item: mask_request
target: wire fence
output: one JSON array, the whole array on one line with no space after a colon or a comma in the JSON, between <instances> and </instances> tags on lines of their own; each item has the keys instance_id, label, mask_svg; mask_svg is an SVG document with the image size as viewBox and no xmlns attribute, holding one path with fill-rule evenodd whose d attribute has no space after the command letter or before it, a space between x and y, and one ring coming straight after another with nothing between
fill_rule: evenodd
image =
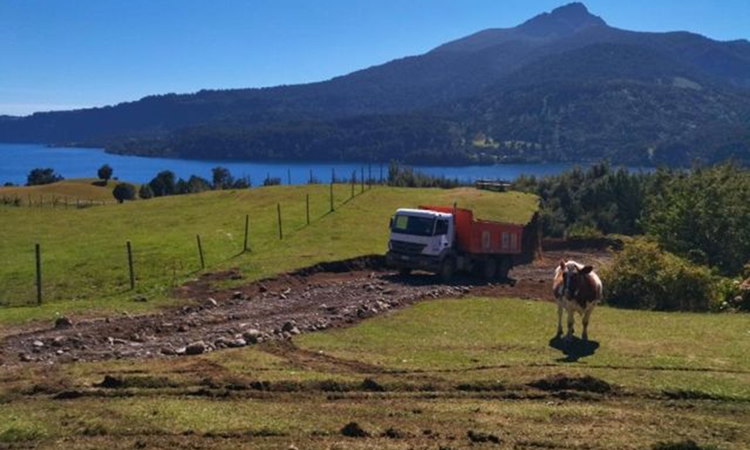
<instances>
[{"instance_id":1,"label":"wire fence","mask_svg":"<svg viewBox=\"0 0 750 450\"><path fill-rule=\"evenodd\" d=\"M293 200L265 204L244 212L230 204L231 213L201 232L201 223L185 227L184 218L170 218L168 210L160 219L164 226L128 239L129 230L147 225L136 217L129 218L129 222L103 236L98 236L99 227L108 227L111 223L91 224L83 236L67 233L64 241L36 242L25 252L6 258L0 252L0 307L37 305L63 300L88 300L118 296L129 293L140 296L156 295L173 289L197 273L215 268L240 255L271 249L318 221L346 206L348 202L378 184L378 179L363 177L364 169L346 178L333 176L329 186L310 184ZM55 235L55 223L37 225L51 227L44 235ZM190 214L201 214L201 204L195 204ZM275 219L275 226L268 226L271 218ZM230 195L240 191L222 191ZM6 233L4 240L13 238Z\"/></svg>"}]
</instances>

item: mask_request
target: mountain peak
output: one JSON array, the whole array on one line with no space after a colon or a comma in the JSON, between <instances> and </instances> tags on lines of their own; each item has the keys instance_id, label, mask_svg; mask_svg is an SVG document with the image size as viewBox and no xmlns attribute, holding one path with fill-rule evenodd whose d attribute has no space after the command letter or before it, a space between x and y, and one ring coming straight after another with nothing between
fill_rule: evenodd
<instances>
[{"instance_id":1,"label":"mountain peak","mask_svg":"<svg viewBox=\"0 0 750 450\"><path fill-rule=\"evenodd\" d=\"M583 3L575 2L557 8L549 13L543 13L527 21L518 27L526 33L531 35L540 36L557 36L572 33L580 29L592 26L607 26L606 22L598 16L591 14Z\"/></svg>"}]
</instances>

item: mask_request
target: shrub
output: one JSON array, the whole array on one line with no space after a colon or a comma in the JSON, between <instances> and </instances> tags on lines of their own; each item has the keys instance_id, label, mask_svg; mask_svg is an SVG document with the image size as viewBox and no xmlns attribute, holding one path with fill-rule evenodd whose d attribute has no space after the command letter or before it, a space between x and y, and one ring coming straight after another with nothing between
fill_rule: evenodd
<instances>
[{"instance_id":1,"label":"shrub","mask_svg":"<svg viewBox=\"0 0 750 450\"><path fill-rule=\"evenodd\" d=\"M142 199L149 199L154 197L154 195L153 191L149 185L148 184L144 184L140 187L139 192L139 197Z\"/></svg>"},{"instance_id":2,"label":"shrub","mask_svg":"<svg viewBox=\"0 0 750 450\"><path fill-rule=\"evenodd\" d=\"M129 183L120 183L113 189L113 196L117 199L120 204L127 200L132 200L136 198L136 190L135 186Z\"/></svg>"},{"instance_id":3,"label":"shrub","mask_svg":"<svg viewBox=\"0 0 750 450\"><path fill-rule=\"evenodd\" d=\"M98 178L104 181L105 183L112 177L113 171L112 167L107 164L104 164L99 168L97 172Z\"/></svg>"},{"instance_id":4,"label":"shrub","mask_svg":"<svg viewBox=\"0 0 750 450\"><path fill-rule=\"evenodd\" d=\"M677 256L662 250L656 243L642 239L637 239L627 244L624 249L615 256L613 264L602 272L605 290L605 303L620 307L668 311L705 311L717 307L717 281L706 267L699 266Z\"/></svg>"},{"instance_id":5,"label":"shrub","mask_svg":"<svg viewBox=\"0 0 750 450\"><path fill-rule=\"evenodd\" d=\"M270 176L265 178L263 182L263 186L271 186L280 185L281 183L281 178L277 177L270 177Z\"/></svg>"},{"instance_id":6,"label":"shrub","mask_svg":"<svg viewBox=\"0 0 750 450\"><path fill-rule=\"evenodd\" d=\"M55 173L54 169L50 168L36 168L31 171L27 177L27 186L50 184L64 179L63 177Z\"/></svg>"}]
</instances>

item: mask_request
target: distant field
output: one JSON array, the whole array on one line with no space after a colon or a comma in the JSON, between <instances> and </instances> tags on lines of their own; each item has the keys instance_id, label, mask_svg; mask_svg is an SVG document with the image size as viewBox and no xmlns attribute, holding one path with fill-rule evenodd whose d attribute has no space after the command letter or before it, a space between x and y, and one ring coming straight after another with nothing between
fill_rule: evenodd
<instances>
[{"instance_id":1,"label":"distant field","mask_svg":"<svg viewBox=\"0 0 750 450\"><path fill-rule=\"evenodd\" d=\"M29 205L51 207L56 206L60 207L71 206L82 203L100 202L117 203L111 192L119 181L111 180L105 185L95 185L102 180L92 178L73 179L45 185L9 187L0 187L0 201L18 198L21 204L25 206Z\"/></svg>"},{"instance_id":2,"label":"distant field","mask_svg":"<svg viewBox=\"0 0 750 450\"><path fill-rule=\"evenodd\" d=\"M562 352L549 345L556 317L553 303L508 299L472 299L427 301L410 308L368 320L352 328L303 335L288 343L272 343L198 356L144 361L117 361L50 366L24 366L0 376L0 442L23 442L30 448L54 448L64 442L65 448L289 448L291 443L302 449L510 448L519 449L650 449L656 442L693 440L705 448L744 450L750 446L750 322L747 316L643 312L597 308L589 332L599 348L575 362L567 362ZM527 385L554 375L570 380L586 375L611 385L611 390L599 391L593 388L535 388ZM360 439L343 437L340 428L353 420L372 436ZM107 374L126 384L118 388L97 387ZM492 435L501 443L472 443L470 436ZM53 399L63 391L69 400Z\"/></svg>"},{"instance_id":3,"label":"distant field","mask_svg":"<svg viewBox=\"0 0 750 450\"><path fill-rule=\"evenodd\" d=\"M537 207L536 197L519 193L495 193L467 188L449 190L376 187L350 199L351 190L349 185L335 185L335 213L329 214L329 185L303 185L261 188L239 191L223 191L155 199L81 209L0 207L0 243L0 304L19 305L35 302L33 244L41 243L45 303L41 307L0 309L0 322L16 322L38 317L50 318L57 312L103 308L135 311L153 307L168 300L171 288L196 275L200 268L196 239L200 234L208 270L238 266L250 280L322 262L386 251L389 218L397 207L414 207L422 203L453 204L475 209L480 217L522 223L527 222ZM128 240L132 242L137 285L135 292L129 291L126 246ZM245 214L250 214L250 252L242 254ZM278 240L277 205L281 203L284 239ZM309 193L311 226L305 224L305 197ZM129 301L140 293L151 300L146 304ZM68 183L83 190L86 183ZM69 186L59 182L56 189Z\"/></svg>"}]
</instances>

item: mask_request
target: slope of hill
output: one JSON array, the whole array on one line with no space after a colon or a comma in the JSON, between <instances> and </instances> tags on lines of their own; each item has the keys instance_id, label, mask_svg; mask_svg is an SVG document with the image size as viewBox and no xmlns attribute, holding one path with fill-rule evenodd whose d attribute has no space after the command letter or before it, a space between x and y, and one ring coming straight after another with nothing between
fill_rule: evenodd
<instances>
[{"instance_id":1,"label":"slope of hill","mask_svg":"<svg viewBox=\"0 0 750 450\"><path fill-rule=\"evenodd\" d=\"M720 42L688 32L648 33L615 29L576 2L535 17L514 28L485 30L440 46L425 54L401 59L322 82L262 89L203 91L193 94L153 96L116 106L64 112L39 113L23 118L0 119L0 140L102 145L115 152L200 158L285 159L356 159L387 160L395 155L412 162L450 163L545 160L581 160L608 156L619 162L658 162L683 163L697 156L710 161L731 154L746 160L750 146L745 130L750 111L750 43L743 41ZM550 115L545 98L568 97L557 108L588 111L585 120L575 120L565 115ZM627 105L646 111L622 126ZM740 136L721 152L713 143L726 140L727 135ZM624 100L618 97L634 83L637 94ZM474 146L477 136L486 136L490 145ZM498 143L507 143L505 151L487 152ZM670 157L654 159L654 151ZM584 103L569 98L588 98ZM538 119L542 110L547 119Z\"/></svg>"}]
</instances>

